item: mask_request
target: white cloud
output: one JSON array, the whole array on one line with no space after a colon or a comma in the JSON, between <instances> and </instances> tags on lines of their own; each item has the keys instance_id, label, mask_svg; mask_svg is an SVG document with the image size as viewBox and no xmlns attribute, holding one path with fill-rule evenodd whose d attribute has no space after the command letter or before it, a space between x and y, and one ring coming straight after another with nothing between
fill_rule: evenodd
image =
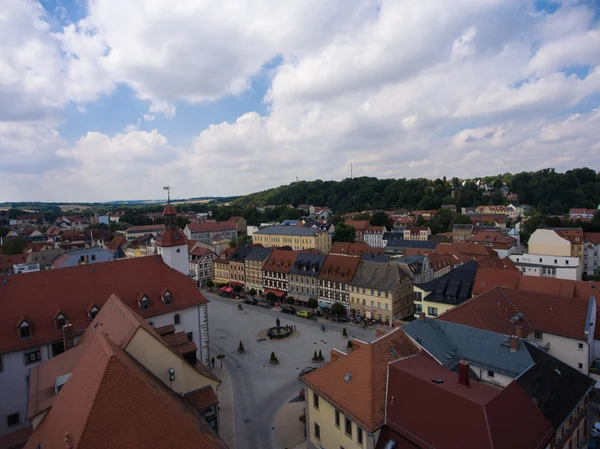
<instances>
[{"instance_id":1,"label":"white cloud","mask_svg":"<svg viewBox=\"0 0 600 449\"><path fill-rule=\"evenodd\" d=\"M164 181L176 183L178 196L245 193L301 179L348 177L351 160L355 175L402 177L472 176L555 166L558 170L585 165L596 167L600 159L598 111L571 113L574 107L593 100L600 92L600 30L586 4L564 2L556 14L538 13L530 1L473 0L403 0L336 0L329 2L306 0L238 2L167 1L90 0L88 16L82 21L51 32L42 10L30 1L11 0L10 33L4 33L0 14L0 36L8 42L0 51L0 89L0 124L15 122L0 129L0 156L10 148L16 153L32 150L49 168L39 178L53 184L42 193L72 200L157 197ZM249 88L249 79L276 58L282 63L270 72L266 114L249 111L234 120L213 125L190 136L176 136L182 146L171 144L168 129L142 131L160 114L176 124L187 108L177 108L178 102L201 103L240 93ZM67 146L56 132L64 104L94 102L122 83L127 84L139 99L148 102L148 112L114 136L98 130ZM26 165L13 162L12 180L29 177ZM20 198L37 199L38 192L24 182ZM570 74L574 65L591 67L586 77Z\"/></svg>"}]
</instances>

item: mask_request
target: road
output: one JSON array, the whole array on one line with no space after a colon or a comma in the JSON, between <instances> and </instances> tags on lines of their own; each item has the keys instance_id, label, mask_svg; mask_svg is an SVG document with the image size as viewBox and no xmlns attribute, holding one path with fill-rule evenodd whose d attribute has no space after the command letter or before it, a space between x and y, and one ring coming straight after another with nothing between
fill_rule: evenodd
<instances>
[{"instance_id":1,"label":"road","mask_svg":"<svg viewBox=\"0 0 600 449\"><path fill-rule=\"evenodd\" d=\"M221 351L226 355L223 363L229 374L233 385L237 449L280 448L273 429L275 417L280 407L298 395L303 385L298 378L299 371L308 366L315 366L311 361L313 352L321 350L327 361L331 348L344 349L348 340L341 335L344 326L350 336L369 342L375 339L375 329L366 329L339 323L327 323L327 332L322 332L318 322L250 305L244 305L244 311L237 310L237 304L232 300L219 297L210 293L202 292L210 301L208 308L210 344L212 357ZM282 325L296 325L298 331L287 339L258 341L260 332L274 326L278 316ZM268 363L271 352L275 353L281 364L273 365ZM245 353L239 354L237 350L240 340L244 341Z\"/></svg>"}]
</instances>

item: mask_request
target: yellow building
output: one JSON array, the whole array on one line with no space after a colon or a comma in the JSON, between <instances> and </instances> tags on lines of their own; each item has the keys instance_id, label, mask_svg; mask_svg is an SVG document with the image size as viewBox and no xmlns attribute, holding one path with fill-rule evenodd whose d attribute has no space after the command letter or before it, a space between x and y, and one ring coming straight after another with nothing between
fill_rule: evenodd
<instances>
[{"instance_id":1,"label":"yellow building","mask_svg":"<svg viewBox=\"0 0 600 449\"><path fill-rule=\"evenodd\" d=\"M396 319L401 319L413 314L412 283L410 276L403 271L398 263L386 263L370 261L361 261L350 284L350 307L352 315L357 314L382 321L387 324L391 324Z\"/></svg>"},{"instance_id":2,"label":"yellow building","mask_svg":"<svg viewBox=\"0 0 600 449\"><path fill-rule=\"evenodd\" d=\"M328 254L331 248L332 242L332 237L329 232L313 228L294 226L269 226L252 234L253 244L261 244L265 247L273 247L290 246L294 250L302 250L316 248L324 254Z\"/></svg>"},{"instance_id":3,"label":"yellow building","mask_svg":"<svg viewBox=\"0 0 600 449\"><path fill-rule=\"evenodd\" d=\"M307 448L312 449L321 448L374 449L382 427L385 421L384 411L386 398L381 392L386 392L387 367L389 363L418 353L418 349L400 328L396 328L370 344L354 339L352 351L347 354L334 349L331 353L330 363L300 378L306 384L305 397Z\"/></svg>"},{"instance_id":4,"label":"yellow building","mask_svg":"<svg viewBox=\"0 0 600 449\"><path fill-rule=\"evenodd\" d=\"M228 284L231 278L230 273L229 259L231 255L235 250L234 248L227 248L215 259L213 259L213 269L214 277L213 282L216 284Z\"/></svg>"},{"instance_id":5,"label":"yellow building","mask_svg":"<svg viewBox=\"0 0 600 449\"><path fill-rule=\"evenodd\" d=\"M420 313L425 313L425 316L434 318L466 301L472 297L473 286L478 268L478 264L474 261L470 261L452 270L448 273L427 283L417 284L413 285L414 296L415 316L419 317Z\"/></svg>"}]
</instances>

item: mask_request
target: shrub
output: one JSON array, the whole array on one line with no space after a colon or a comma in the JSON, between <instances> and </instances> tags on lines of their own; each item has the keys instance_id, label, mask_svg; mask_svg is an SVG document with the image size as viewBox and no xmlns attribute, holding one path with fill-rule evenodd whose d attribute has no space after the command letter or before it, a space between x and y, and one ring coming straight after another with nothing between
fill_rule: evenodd
<instances>
[{"instance_id":1,"label":"shrub","mask_svg":"<svg viewBox=\"0 0 600 449\"><path fill-rule=\"evenodd\" d=\"M266 295L266 299L271 302L275 302L277 300L277 296L272 292L268 292Z\"/></svg>"},{"instance_id":2,"label":"shrub","mask_svg":"<svg viewBox=\"0 0 600 449\"><path fill-rule=\"evenodd\" d=\"M324 358L322 354L322 352L323 351L319 350L318 359L320 360L324 360Z\"/></svg>"},{"instance_id":3,"label":"shrub","mask_svg":"<svg viewBox=\"0 0 600 449\"><path fill-rule=\"evenodd\" d=\"M270 363L279 363L278 359L277 358L274 353L275 352L272 352L270 358Z\"/></svg>"},{"instance_id":4,"label":"shrub","mask_svg":"<svg viewBox=\"0 0 600 449\"><path fill-rule=\"evenodd\" d=\"M215 284L214 283L212 280L208 279L206 283L206 285L209 289L210 288L214 287Z\"/></svg>"},{"instance_id":5,"label":"shrub","mask_svg":"<svg viewBox=\"0 0 600 449\"><path fill-rule=\"evenodd\" d=\"M352 349L353 345L352 341L348 341L347 346L347 348Z\"/></svg>"},{"instance_id":6,"label":"shrub","mask_svg":"<svg viewBox=\"0 0 600 449\"><path fill-rule=\"evenodd\" d=\"M238 351L238 352L242 353L246 351L245 350L242 340L241 339L239 344Z\"/></svg>"},{"instance_id":7,"label":"shrub","mask_svg":"<svg viewBox=\"0 0 600 449\"><path fill-rule=\"evenodd\" d=\"M346 309L341 303L337 302L332 305L331 309L331 313L336 316L336 317L341 316L346 314Z\"/></svg>"},{"instance_id":8,"label":"shrub","mask_svg":"<svg viewBox=\"0 0 600 449\"><path fill-rule=\"evenodd\" d=\"M248 293L252 296L254 296L258 293L257 292L253 287L252 289L250 289Z\"/></svg>"},{"instance_id":9,"label":"shrub","mask_svg":"<svg viewBox=\"0 0 600 449\"><path fill-rule=\"evenodd\" d=\"M295 303L295 299L293 297L289 297L286 299L286 303L290 305L293 305Z\"/></svg>"},{"instance_id":10,"label":"shrub","mask_svg":"<svg viewBox=\"0 0 600 449\"><path fill-rule=\"evenodd\" d=\"M235 284L234 284L232 288L235 293L238 294L241 292L243 287L241 285Z\"/></svg>"},{"instance_id":11,"label":"shrub","mask_svg":"<svg viewBox=\"0 0 600 449\"><path fill-rule=\"evenodd\" d=\"M346 328L344 328L343 327L342 336L346 337L348 336Z\"/></svg>"},{"instance_id":12,"label":"shrub","mask_svg":"<svg viewBox=\"0 0 600 449\"><path fill-rule=\"evenodd\" d=\"M314 309L318 307L318 303L317 299L313 298L310 298L307 302L307 306L312 309Z\"/></svg>"},{"instance_id":13,"label":"shrub","mask_svg":"<svg viewBox=\"0 0 600 449\"><path fill-rule=\"evenodd\" d=\"M313 360L317 360L317 353L315 349L313 356Z\"/></svg>"}]
</instances>

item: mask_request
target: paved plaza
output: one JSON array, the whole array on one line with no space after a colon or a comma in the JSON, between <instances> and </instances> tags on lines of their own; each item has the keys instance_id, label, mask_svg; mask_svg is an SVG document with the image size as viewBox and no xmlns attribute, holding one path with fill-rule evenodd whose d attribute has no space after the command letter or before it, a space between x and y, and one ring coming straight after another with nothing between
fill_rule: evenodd
<instances>
[{"instance_id":1,"label":"paved plaza","mask_svg":"<svg viewBox=\"0 0 600 449\"><path fill-rule=\"evenodd\" d=\"M345 350L348 339L342 336L342 328L346 327L348 335L369 342L375 339L375 330L371 328L363 329L353 325L337 323L326 323L327 331L323 332L318 322L251 305L244 304L244 311L237 310L237 302L208 293L204 293L211 302L208 307L211 356L215 357L217 367L220 363L216 356L221 350L225 355L223 365L229 375L233 388L236 442L237 449L282 448L275 432L275 417L282 407L297 396L303 385L297 376L300 370L309 366L320 366L311 362L314 351L321 351L328 362L331 348ZM297 330L292 336L281 340L262 339L265 330L276 325L276 318L280 319L281 325L295 325ZM268 364L271 352L275 353L280 363L276 365ZM236 351L241 339L246 353L240 354ZM231 419L227 415L221 419Z\"/></svg>"}]
</instances>

